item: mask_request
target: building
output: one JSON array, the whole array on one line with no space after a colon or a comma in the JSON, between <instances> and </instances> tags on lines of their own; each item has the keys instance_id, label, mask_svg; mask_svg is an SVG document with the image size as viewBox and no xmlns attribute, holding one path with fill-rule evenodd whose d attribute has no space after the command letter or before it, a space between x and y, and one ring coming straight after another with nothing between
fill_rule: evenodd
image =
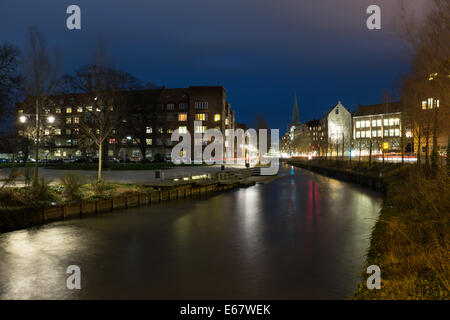
<instances>
[{"instance_id":1,"label":"building","mask_svg":"<svg viewBox=\"0 0 450 320\"><path fill-rule=\"evenodd\" d=\"M320 155L329 156L349 156L352 144L352 116L349 110L342 105L340 100L336 105L329 109L328 111L320 121L320 125L317 131L319 135L319 151Z\"/></svg>"},{"instance_id":2,"label":"building","mask_svg":"<svg viewBox=\"0 0 450 320\"><path fill-rule=\"evenodd\" d=\"M134 160L140 160L144 157L149 160L163 157L170 158L172 147L171 135L176 128L183 132L190 132L194 143L193 133L203 133L209 128L216 128L222 131L235 128L235 114L226 98L226 90L220 86L192 86L187 88L141 90L124 92L125 97L123 106L113 109L122 120L120 125L113 129L105 142L105 149L108 157L119 159L130 158ZM98 157L98 151L82 141L83 137L80 127L82 117L86 117L92 110L92 97L85 94L65 94L50 97L48 104L41 109L41 128L40 159L72 159L82 157ZM18 135L33 140L33 133L36 124L34 106L24 102L16 106ZM201 126L194 127L194 121L201 121Z\"/></svg>"},{"instance_id":3,"label":"building","mask_svg":"<svg viewBox=\"0 0 450 320\"><path fill-rule=\"evenodd\" d=\"M362 106L360 104L353 116L353 134L355 155L359 155L366 156L370 154L381 154L383 151L383 144L389 148L385 152L401 152L402 146L406 153L413 153L413 132L409 125L406 125L402 115L400 102L387 103Z\"/></svg>"}]
</instances>

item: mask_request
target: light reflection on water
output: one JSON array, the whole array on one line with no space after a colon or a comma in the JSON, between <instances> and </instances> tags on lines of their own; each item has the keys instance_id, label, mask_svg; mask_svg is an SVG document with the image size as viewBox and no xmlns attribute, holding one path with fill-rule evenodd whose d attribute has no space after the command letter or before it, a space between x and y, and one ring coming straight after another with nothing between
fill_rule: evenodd
<instances>
[{"instance_id":1,"label":"light reflection on water","mask_svg":"<svg viewBox=\"0 0 450 320\"><path fill-rule=\"evenodd\" d=\"M0 298L7 299L47 298L52 299L95 298L189 298L259 299L346 298L352 294L363 266L371 229L378 214L381 200L378 195L364 189L303 170L286 167L280 171L281 178L267 185L261 185L215 195L205 199L183 200L106 214L97 217L59 222L36 228L0 235ZM76 292L66 289L66 267L71 264L80 265L82 274L82 289Z\"/></svg>"}]
</instances>

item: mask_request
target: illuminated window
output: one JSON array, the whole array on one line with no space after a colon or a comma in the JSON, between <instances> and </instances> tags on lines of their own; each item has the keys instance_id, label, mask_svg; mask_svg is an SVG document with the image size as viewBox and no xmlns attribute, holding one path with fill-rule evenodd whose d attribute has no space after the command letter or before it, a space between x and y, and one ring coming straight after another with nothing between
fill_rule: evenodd
<instances>
[{"instance_id":1,"label":"illuminated window","mask_svg":"<svg viewBox=\"0 0 450 320\"><path fill-rule=\"evenodd\" d=\"M167 133L171 134L172 132L173 134L173 129L169 128L168 130L167 128Z\"/></svg>"},{"instance_id":2,"label":"illuminated window","mask_svg":"<svg viewBox=\"0 0 450 320\"><path fill-rule=\"evenodd\" d=\"M44 134L48 136L49 134L50 136L50 130L49 129L45 129L44 132Z\"/></svg>"},{"instance_id":3,"label":"illuminated window","mask_svg":"<svg viewBox=\"0 0 450 320\"><path fill-rule=\"evenodd\" d=\"M365 138L365 133L367 132L363 131L361 133L361 137L364 138Z\"/></svg>"},{"instance_id":4,"label":"illuminated window","mask_svg":"<svg viewBox=\"0 0 450 320\"><path fill-rule=\"evenodd\" d=\"M356 128L360 128L361 124L361 122L360 121L356 121Z\"/></svg>"},{"instance_id":5,"label":"illuminated window","mask_svg":"<svg viewBox=\"0 0 450 320\"><path fill-rule=\"evenodd\" d=\"M79 122L79 117L74 117L73 119L73 123L78 124Z\"/></svg>"},{"instance_id":6,"label":"illuminated window","mask_svg":"<svg viewBox=\"0 0 450 320\"><path fill-rule=\"evenodd\" d=\"M146 127L146 132L147 134L151 134L152 132L152 127Z\"/></svg>"},{"instance_id":7,"label":"illuminated window","mask_svg":"<svg viewBox=\"0 0 450 320\"><path fill-rule=\"evenodd\" d=\"M146 144L148 145L152 145L152 139L151 138L147 138L146 140Z\"/></svg>"},{"instance_id":8,"label":"illuminated window","mask_svg":"<svg viewBox=\"0 0 450 320\"><path fill-rule=\"evenodd\" d=\"M157 129L158 133L163 133L163 129L164 128L160 127Z\"/></svg>"},{"instance_id":9,"label":"illuminated window","mask_svg":"<svg viewBox=\"0 0 450 320\"><path fill-rule=\"evenodd\" d=\"M389 135L392 136L394 136L394 129L390 129L389 131Z\"/></svg>"},{"instance_id":10,"label":"illuminated window","mask_svg":"<svg viewBox=\"0 0 450 320\"><path fill-rule=\"evenodd\" d=\"M75 134L79 134L79 128L75 128L73 129Z\"/></svg>"},{"instance_id":11,"label":"illuminated window","mask_svg":"<svg viewBox=\"0 0 450 320\"><path fill-rule=\"evenodd\" d=\"M66 124L71 124L72 122L72 118L68 117L66 119Z\"/></svg>"},{"instance_id":12,"label":"illuminated window","mask_svg":"<svg viewBox=\"0 0 450 320\"><path fill-rule=\"evenodd\" d=\"M229 119L227 119L229 118L225 119L225 125L229 125Z\"/></svg>"},{"instance_id":13,"label":"illuminated window","mask_svg":"<svg viewBox=\"0 0 450 320\"><path fill-rule=\"evenodd\" d=\"M360 138L361 135L359 131L356 132L356 137L359 138Z\"/></svg>"},{"instance_id":14,"label":"illuminated window","mask_svg":"<svg viewBox=\"0 0 450 320\"><path fill-rule=\"evenodd\" d=\"M221 117L221 115L219 114L215 114L214 117L214 121L217 121L215 122L220 121Z\"/></svg>"},{"instance_id":15,"label":"illuminated window","mask_svg":"<svg viewBox=\"0 0 450 320\"><path fill-rule=\"evenodd\" d=\"M366 137L369 138L371 137L369 129L367 132L366 130Z\"/></svg>"},{"instance_id":16,"label":"illuminated window","mask_svg":"<svg viewBox=\"0 0 450 320\"><path fill-rule=\"evenodd\" d=\"M394 125L399 125L400 123L400 119L399 118L395 118L394 121Z\"/></svg>"},{"instance_id":17,"label":"illuminated window","mask_svg":"<svg viewBox=\"0 0 450 320\"><path fill-rule=\"evenodd\" d=\"M372 120L372 127L376 127L376 120Z\"/></svg>"},{"instance_id":18,"label":"illuminated window","mask_svg":"<svg viewBox=\"0 0 450 320\"><path fill-rule=\"evenodd\" d=\"M373 130L372 133L372 137L377 137L377 131Z\"/></svg>"},{"instance_id":19,"label":"illuminated window","mask_svg":"<svg viewBox=\"0 0 450 320\"><path fill-rule=\"evenodd\" d=\"M395 129L395 136L400 136L400 130L399 129Z\"/></svg>"},{"instance_id":20,"label":"illuminated window","mask_svg":"<svg viewBox=\"0 0 450 320\"><path fill-rule=\"evenodd\" d=\"M207 118L205 113L197 113L195 119L195 120L200 121L205 121L206 119Z\"/></svg>"},{"instance_id":21,"label":"illuminated window","mask_svg":"<svg viewBox=\"0 0 450 320\"><path fill-rule=\"evenodd\" d=\"M109 144L116 144L117 142L118 141L114 138L110 138L109 140Z\"/></svg>"},{"instance_id":22,"label":"illuminated window","mask_svg":"<svg viewBox=\"0 0 450 320\"><path fill-rule=\"evenodd\" d=\"M55 150L54 152L54 156L59 157L61 156L61 150Z\"/></svg>"},{"instance_id":23,"label":"illuminated window","mask_svg":"<svg viewBox=\"0 0 450 320\"><path fill-rule=\"evenodd\" d=\"M361 121L361 128L364 128L365 126L365 121Z\"/></svg>"},{"instance_id":24,"label":"illuminated window","mask_svg":"<svg viewBox=\"0 0 450 320\"><path fill-rule=\"evenodd\" d=\"M391 118L389 120L389 126L393 126L394 124L394 120L395 119Z\"/></svg>"},{"instance_id":25,"label":"illuminated window","mask_svg":"<svg viewBox=\"0 0 450 320\"><path fill-rule=\"evenodd\" d=\"M61 129L55 129L54 132L55 135L61 135Z\"/></svg>"},{"instance_id":26,"label":"illuminated window","mask_svg":"<svg viewBox=\"0 0 450 320\"><path fill-rule=\"evenodd\" d=\"M383 119L383 125L386 126L388 125L388 119Z\"/></svg>"},{"instance_id":27,"label":"illuminated window","mask_svg":"<svg viewBox=\"0 0 450 320\"><path fill-rule=\"evenodd\" d=\"M370 126L370 121L368 120L366 120L365 125L368 129Z\"/></svg>"},{"instance_id":28,"label":"illuminated window","mask_svg":"<svg viewBox=\"0 0 450 320\"><path fill-rule=\"evenodd\" d=\"M22 109L21 109L17 111L19 112L17 113L21 114L25 111Z\"/></svg>"},{"instance_id":29,"label":"illuminated window","mask_svg":"<svg viewBox=\"0 0 450 320\"><path fill-rule=\"evenodd\" d=\"M77 108L77 112L79 113L83 112L83 108L84 107L80 106L78 107Z\"/></svg>"},{"instance_id":30,"label":"illuminated window","mask_svg":"<svg viewBox=\"0 0 450 320\"><path fill-rule=\"evenodd\" d=\"M187 113L182 113L178 114L178 121L182 122L187 121Z\"/></svg>"},{"instance_id":31,"label":"illuminated window","mask_svg":"<svg viewBox=\"0 0 450 320\"><path fill-rule=\"evenodd\" d=\"M422 109L425 110L427 109L427 101L422 101Z\"/></svg>"},{"instance_id":32,"label":"illuminated window","mask_svg":"<svg viewBox=\"0 0 450 320\"><path fill-rule=\"evenodd\" d=\"M71 129L66 129L66 135L71 135Z\"/></svg>"},{"instance_id":33,"label":"illuminated window","mask_svg":"<svg viewBox=\"0 0 450 320\"><path fill-rule=\"evenodd\" d=\"M377 132L378 137L381 137L382 136L382 132L383 131L379 130Z\"/></svg>"},{"instance_id":34,"label":"illuminated window","mask_svg":"<svg viewBox=\"0 0 450 320\"><path fill-rule=\"evenodd\" d=\"M61 108L57 107L56 109L55 107L55 113L60 114L61 112Z\"/></svg>"},{"instance_id":35,"label":"illuminated window","mask_svg":"<svg viewBox=\"0 0 450 320\"><path fill-rule=\"evenodd\" d=\"M389 130L384 130L384 135L385 137L389 136Z\"/></svg>"},{"instance_id":36,"label":"illuminated window","mask_svg":"<svg viewBox=\"0 0 450 320\"><path fill-rule=\"evenodd\" d=\"M72 107L66 107L66 113L72 113Z\"/></svg>"},{"instance_id":37,"label":"illuminated window","mask_svg":"<svg viewBox=\"0 0 450 320\"><path fill-rule=\"evenodd\" d=\"M204 133L206 131L207 127L205 126L196 126L195 129L195 133Z\"/></svg>"},{"instance_id":38,"label":"illuminated window","mask_svg":"<svg viewBox=\"0 0 450 320\"><path fill-rule=\"evenodd\" d=\"M187 127L185 126L181 126L177 129L180 131L178 132L183 134L187 133Z\"/></svg>"},{"instance_id":39,"label":"illuminated window","mask_svg":"<svg viewBox=\"0 0 450 320\"><path fill-rule=\"evenodd\" d=\"M380 127L382 122L381 123L381 119L377 119L377 126Z\"/></svg>"},{"instance_id":40,"label":"illuminated window","mask_svg":"<svg viewBox=\"0 0 450 320\"><path fill-rule=\"evenodd\" d=\"M92 106L88 106L87 105L86 110L92 112L93 111L93 107Z\"/></svg>"}]
</instances>

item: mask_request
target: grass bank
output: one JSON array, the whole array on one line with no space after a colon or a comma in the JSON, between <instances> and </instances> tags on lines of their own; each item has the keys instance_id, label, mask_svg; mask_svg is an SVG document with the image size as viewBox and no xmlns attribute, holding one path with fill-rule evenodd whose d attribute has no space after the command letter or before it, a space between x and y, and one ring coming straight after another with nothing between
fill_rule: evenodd
<instances>
[{"instance_id":1,"label":"grass bank","mask_svg":"<svg viewBox=\"0 0 450 320\"><path fill-rule=\"evenodd\" d=\"M433 176L428 170L413 165L385 164L377 163L371 166L367 163L326 161L312 161L312 165L329 169L382 178L384 186L384 200L379 218L374 227L371 237L370 246L367 254L366 267L377 264L381 270L382 285L380 290L367 290L365 268L362 272L364 280L359 284L353 299L450 299L450 179L448 173L443 169ZM295 162L290 163L296 165L301 164L305 167L305 162Z\"/></svg>"}]
</instances>

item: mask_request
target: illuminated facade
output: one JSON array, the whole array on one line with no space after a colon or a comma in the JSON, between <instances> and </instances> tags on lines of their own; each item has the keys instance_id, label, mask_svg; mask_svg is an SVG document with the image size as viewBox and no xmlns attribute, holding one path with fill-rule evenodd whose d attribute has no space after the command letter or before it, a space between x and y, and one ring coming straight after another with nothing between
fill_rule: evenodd
<instances>
[{"instance_id":1,"label":"illuminated facade","mask_svg":"<svg viewBox=\"0 0 450 320\"><path fill-rule=\"evenodd\" d=\"M349 110L343 106L340 100L337 105L333 106L320 121L320 130L318 130L319 136L319 149L321 155L330 156L349 156L352 144L352 116Z\"/></svg>"}]
</instances>

